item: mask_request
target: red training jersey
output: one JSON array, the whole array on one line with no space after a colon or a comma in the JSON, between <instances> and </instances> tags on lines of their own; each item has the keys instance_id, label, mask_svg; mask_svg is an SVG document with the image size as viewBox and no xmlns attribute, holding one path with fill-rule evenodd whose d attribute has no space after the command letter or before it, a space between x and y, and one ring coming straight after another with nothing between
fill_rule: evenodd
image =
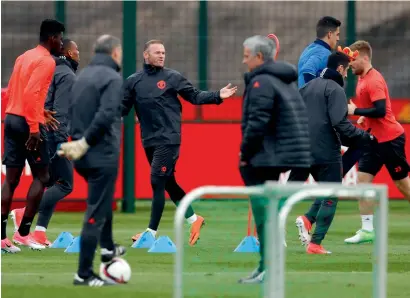
<instances>
[{"instance_id":1,"label":"red training jersey","mask_svg":"<svg viewBox=\"0 0 410 298\"><path fill-rule=\"evenodd\" d=\"M358 108L370 108L374 107L373 102L383 99L386 99L386 113L384 117L380 118L374 118L366 117L365 126L366 124L366 129L371 129L371 133L378 139L378 142L386 142L394 139L404 133L403 127L398 123L393 114L391 108L391 103L387 85L382 75L377 70L372 68L363 78L359 78L356 90L356 103Z\"/></svg>"},{"instance_id":2,"label":"red training jersey","mask_svg":"<svg viewBox=\"0 0 410 298\"><path fill-rule=\"evenodd\" d=\"M52 80L56 64L48 50L40 45L27 51L16 59L13 71L9 82L7 91L8 101L5 113L25 117L26 121L30 128L30 133L39 132L39 123L44 124L44 106L49 86Z\"/></svg>"}]
</instances>

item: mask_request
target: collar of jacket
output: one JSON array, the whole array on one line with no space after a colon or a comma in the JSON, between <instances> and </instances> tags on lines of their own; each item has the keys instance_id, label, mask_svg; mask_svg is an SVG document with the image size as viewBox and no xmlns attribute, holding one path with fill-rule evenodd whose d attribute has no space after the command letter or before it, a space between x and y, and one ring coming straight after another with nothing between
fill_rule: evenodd
<instances>
[{"instance_id":1,"label":"collar of jacket","mask_svg":"<svg viewBox=\"0 0 410 298\"><path fill-rule=\"evenodd\" d=\"M325 42L323 40L317 39L313 42L315 43L322 46L326 48L330 51L332 51L331 47Z\"/></svg>"},{"instance_id":2,"label":"collar of jacket","mask_svg":"<svg viewBox=\"0 0 410 298\"><path fill-rule=\"evenodd\" d=\"M74 60L69 57L63 56L59 56L56 62L56 65L66 64L68 66L72 69L74 73L77 71L79 63L78 62Z\"/></svg>"},{"instance_id":3,"label":"collar of jacket","mask_svg":"<svg viewBox=\"0 0 410 298\"><path fill-rule=\"evenodd\" d=\"M328 79L335 81L337 83L342 87L344 86L344 80L342 75L338 72L334 70L327 68L325 68L322 72L320 76L321 78Z\"/></svg>"},{"instance_id":4,"label":"collar of jacket","mask_svg":"<svg viewBox=\"0 0 410 298\"><path fill-rule=\"evenodd\" d=\"M110 55L101 53L100 53L95 54L95 55L90 63L90 65L104 65L113 69L118 72L121 70L120 66L114 61Z\"/></svg>"},{"instance_id":5,"label":"collar of jacket","mask_svg":"<svg viewBox=\"0 0 410 298\"><path fill-rule=\"evenodd\" d=\"M149 64L148 64L144 62L143 64L143 68L145 72L149 74L153 74L158 72L162 70L163 68L164 67L159 67Z\"/></svg>"},{"instance_id":6,"label":"collar of jacket","mask_svg":"<svg viewBox=\"0 0 410 298\"><path fill-rule=\"evenodd\" d=\"M265 62L251 71L250 72L246 72L244 75L245 84L248 85L251 80L254 77L262 71L265 67L274 63L273 59L270 59Z\"/></svg>"}]
</instances>

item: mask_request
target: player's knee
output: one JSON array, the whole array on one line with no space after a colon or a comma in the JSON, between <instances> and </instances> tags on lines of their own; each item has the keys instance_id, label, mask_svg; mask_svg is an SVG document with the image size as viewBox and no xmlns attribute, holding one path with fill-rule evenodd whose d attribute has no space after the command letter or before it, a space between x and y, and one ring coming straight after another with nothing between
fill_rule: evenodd
<instances>
[{"instance_id":1,"label":"player's knee","mask_svg":"<svg viewBox=\"0 0 410 298\"><path fill-rule=\"evenodd\" d=\"M49 183L50 177L50 176L48 172L46 173L42 173L36 176L38 177L36 177L43 185L47 185L48 181Z\"/></svg>"},{"instance_id":2,"label":"player's knee","mask_svg":"<svg viewBox=\"0 0 410 298\"><path fill-rule=\"evenodd\" d=\"M69 184L65 189L65 194L66 196L70 194L71 194L71 193L73 190L73 188L71 184Z\"/></svg>"},{"instance_id":3,"label":"player's knee","mask_svg":"<svg viewBox=\"0 0 410 298\"><path fill-rule=\"evenodd\" d=\"M68 181L63 180L59 180L55 183L57 184L60 190L65 196L69 195L72 191L73 189L72 184Z\"/></svg>"},{"instance_id":4,"label":"player's knee","mask_svg":"<svg viewBox=\"0 0 410 298\"><path fill-rule=\"evenodd\" d=\"M17 187L20 181L20 176L6 176L5 182L9 185L10 189L15 190Z\"/></svg>"},{"instance_id":5,"label":"player's knee","mask_svg":"<svg viewBox=\"0 0 410 298\"><path fill-rule=\"evenodd\" d=\"M322 201L322 205L325 206L332 207L336 207L338 203L338 198L332 197L334 198L327 198Z\"/></svg>"},{"instance_id":6,"label":"player's knee","mask_svg":"<svg viewBox=\"0 0 410 298\"><path fill-rule=\"evenodd\" d=\"M32 170L32 174L33 178L39 180L44 186L48 185L48 184L50 180L49 170L48 167L41 167L37 168L33 168Z\"/></svg>"},{"instance_id":7,"label":"player's knee","mask_svg":"<svg viewBox=\"0 0 410 298\"><path fill-rule=\"evenodd\" d=\"M157 190L164 189L165 191L165 186L167 179L167 177L165 176L151 175L151 185L153 189L153 190Z\"/></svg>"},{"instance_id":8,"label":"player's knee","mask_svg":"<svg viewBox=\"0 0 410 298\"><path fill-rule=\"evenodd\" d=\"M397 187L402 194L404 195L406 199L410 201L410 178L408 177L403 178L405 179L395 180L394 182Z\"/></svg>"},{"instance_id":9,"label":"player's knee","mask_svg":"<svg viewBox=\"0 0 410 298\"><path fill-rule=\"evenodd\" d=\"M359 171L358 174L357 179L357 183L372 183L374 178L374 175L368 173L362 172Z\"/></svg>"},{"instance_id":10,"label":"player's knee","mask_svg":"<svg viewBox=\"0 0 410 298\"><path fill-rule=\"evenodd\" d=\"M178 191L183 189L178 185L178 184L175 178L175 176L171 176L166 182L165 188L167 191L168 192L173 192Z\"/></svg>"}]
</instances>

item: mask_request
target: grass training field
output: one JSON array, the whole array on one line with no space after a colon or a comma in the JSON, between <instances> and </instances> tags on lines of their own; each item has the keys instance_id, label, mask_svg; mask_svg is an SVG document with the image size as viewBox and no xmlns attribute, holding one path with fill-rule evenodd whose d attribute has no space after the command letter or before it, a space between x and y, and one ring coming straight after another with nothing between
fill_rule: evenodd
<instances>
[{"instance_id":1,"label":"grass training field","mask_svg":"<svg viewBox=\"0 0 410 298\"><path fill-rule=\"evenodd\" d=\"M49 249L38 252L25 249L18 255L1 255L2 270L1 281L3 298L32 298L36 297L49 298L74 298L133 297L137 298L172 297L174 254L151 254L145 250L129 248L126 258L133 269L131 280L128 285L103 288L72 287L73 277L77 267L78 254L68 254L58 249ZM349 246L342 243L345 238L351 236L361 226L356 202L345 202L341 201L334 222L324 243L325 248L333 252L333 255L306 255L297 238L297 233L294 223L295 216L304 212L308 207L308 202L298 205L289 218L287 232L286 297L313 298L363 298L372 297L372 244ZM258 258L257 254L236 253L232 252L246 234L248 204L246 200L238 201L204 201L195 203L196 212L204 216L207 223L203 230L201 240L193 249L186 244L185 254L184 289L185 297L261 297L261 287L253 285L239 285L236 280L246 275L255 268ZM388 297L410 297L410 245L409 221L410 207L407 202L390 202L389 225ZM115 213L114 233L116 241L130 248L132 235L145 229L149 219L150 209L150 202L137 202L137 214ZM69 231L75 236L79 236L82 220L82 214L71 214L57 213L52 220L48 233L52 242L61 231ZM174 205L167 203L158 235L169 235L174 241L173 228ZM8 236L12 236L12 221L9 219ZM95 269L98 273L99 257L97 253ZM189 232L186 226L186 240Z\"/></svg>"}]
</instances>

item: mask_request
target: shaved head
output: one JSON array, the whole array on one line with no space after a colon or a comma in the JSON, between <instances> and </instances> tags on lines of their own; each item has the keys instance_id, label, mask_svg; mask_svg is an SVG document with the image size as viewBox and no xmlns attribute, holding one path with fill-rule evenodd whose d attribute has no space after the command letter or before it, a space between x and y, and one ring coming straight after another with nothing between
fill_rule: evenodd
<instances>
[{"instance_id":1,"label":"shaved head","mask_svg":"<svg viewBox=\"0 0 410 298\"><path fill-rule=\"evenodd\" d=\"M63 55L67 57L69 57L75 61L78 62L80 61L80 55L78 47L76 43L72 40L67 38L63 40Z\"/></svg>"}]
</instances>

